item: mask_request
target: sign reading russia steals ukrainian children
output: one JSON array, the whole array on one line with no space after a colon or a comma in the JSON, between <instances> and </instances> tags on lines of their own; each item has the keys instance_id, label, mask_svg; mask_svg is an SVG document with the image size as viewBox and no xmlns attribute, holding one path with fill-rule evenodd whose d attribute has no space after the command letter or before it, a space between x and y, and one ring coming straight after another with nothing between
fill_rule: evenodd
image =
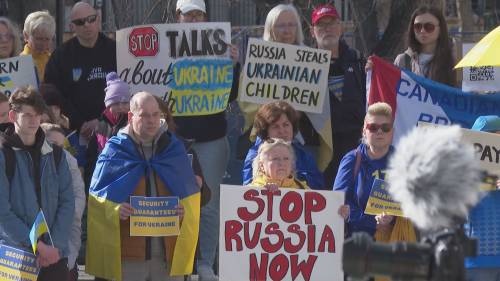
<instances>
[{"instance_id":1,"label":"sign reading russia steals ukrainian children","mask_svg":"<svg viewBox=\"0 0 500 281\"><path fill-rule=\"evenodd\" d=\"M343 280L342 263L342 249L344 237L344 221L337 211L344 202L344 192L290 189L285 188L272 192L264 188L258 188L238 186L221 185L221 192L220 221L219 250L219 274L220 280L252 281L257 280L309 281L324 280Z\"/></svg>"},{"instance_id":2,"label":"sign reading russia steals ukrainian children","mask_svg":"<svg viewBox=\"0 0 500 281\"><path fill-rule=\"evenodd\" d=\"M117 48L117 68L121 79L128 83L132 94L141 91L146 91L161 97L169 104L174 116L194 116L215 114L224 111L227 106L231 89L233 77L233 65L230 56L230 49L231 35L229 23L205 23L161 24L136 26L119 30L116 34Z\"/></svg>"},{"instance_id":3,"label":"sign reading russia steals ukrainian children","mask_svg":"<svg viewBox=\"0 0 500 281\"><path fill-rule=\"evenodd\" d=\"M37 88L38 82L37 84L36 72L31 55L19 56L0 60L0 91L9 97L13 93L16 88L24 86L32 86Z\"/></svg>"},{"instance_id":4,"label":"sign reading russia steals ukrainian children","mask_svg":"<svg viewBox=\"0 0 500 281\"><path fill-rule=\"evenodd\" d=\"M3 245L0 245L0 280L5 281L16 281L20 280L29 281L36 281L39 271L36 261L36 256L29 252L7 246Z\"/></svg>"},{"instance_id":5,"label":"sign reading russia steals ukrainian children","mask_svg":"<svg viewBox=\"0 0 500 281\"><path fill-rule=\"evenodd\" d=\"M328 75L331 55L329 51L300 46L270 42L251 38L248 43L245 65L242 72L239 95L240 100L260 104L264 104L278 100L286 101L297 110L316 113L321 113L328 84Z\"/></svg>"},{"instance_id":6,"label":"sign reading russia steals ukrainian children","mask_svg":"<svg viewBox=\"0 0 500 281\"><path fill-rule=\"evenodd\" d=\"M154 237L179 235L179 218L177 210L177 206L179 203L179 197L153 197L131 196L130 199L130 204L134 210L134 212L130 217L130 236L150 236Z\"/></svg>"}]
</instances>

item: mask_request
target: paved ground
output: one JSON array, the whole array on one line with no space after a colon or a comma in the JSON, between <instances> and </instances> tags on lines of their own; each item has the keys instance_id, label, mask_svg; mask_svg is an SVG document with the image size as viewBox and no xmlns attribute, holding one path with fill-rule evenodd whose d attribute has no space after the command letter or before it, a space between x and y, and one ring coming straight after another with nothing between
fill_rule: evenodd
<instances>
[{"instance_id":1,"label":"paved ground","mask_svg":"<svg viewBox=\"0 0 500 281\"><path fill-rule=\"evenodd\" d=\"M85 268L84 266L79 265L79 281L83 281L94 280L94 277L89 275L84 272ZM189 277L191 278L187 278L186 281L198 281L198 277L197 275L193 275Z\"/></svg>"}]
</instances>

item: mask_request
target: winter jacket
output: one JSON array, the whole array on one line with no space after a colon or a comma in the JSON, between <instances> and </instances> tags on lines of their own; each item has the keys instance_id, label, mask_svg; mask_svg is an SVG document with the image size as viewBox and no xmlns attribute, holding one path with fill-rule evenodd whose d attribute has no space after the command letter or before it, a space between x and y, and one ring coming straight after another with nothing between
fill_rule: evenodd
<instances>
[{"instance_id":1,"label":"winter jacket","mask_svg":"<svg viewBox=\"0 0 500 281\"><path fill-rule=\"evenodd\" d=\"M348 227L347 232L349 236L355 232L366 232L373 236L376 230L376 222L373 215L364 214L365 209L371 190L375 178L384 180L389 157L393 152L393 147L391 146L388 153L383 158L372 160L367 153L367 146L361 143L356 149L351 151L342 158L337 175L334 183L333 190L345 192L345 202L350 208L350 215L347 223ZM358 173L354 176L354 170L356 159L356 152L358 149L361 156L361 160Z\"/></svg>"},{"instance_id":2,"label":"winter jacket","mask_svg":"<svg viewBox=\"0 0 500 281\"><path fill-rule=\"evenodd\" d=\"M14 175L10 183L7 177L3 150L0 153L0 243L14 247L21 248L31 251L31 246L29 238L29 232L38 213L42 209L46 219L54 245L60 251L61 257L68 257L69 252L68 247L69 235L74 216L75 200L72 187L70 171L65 157L59 161L59 167L56 168L52 146L46 140L43 131L39 128L36 134L35 146L26 147L11 126L6 131L0 133L0 138L3 138L3 145L11 147L15 152L16 165Z\"/></svg>"},{"instance_id":3,"label":"winter jacket","mask_svg":"<svg viewBox=\"0 0 500 281\"><path fill-rule=\"evenodd\" d=\"M299 142L293 141L292 145L295 154L296 176L297 180L305 181L310 188L315 189L323 189L327 188L324 183L324 178L317 166L314 157L307 151L304 148ZM253 173L252 163L258 153L258 149L262 143L262 139L257 138L256 142L249 150L245 159L242 172L243 184L246 185L252 181Z\"/></svg>"}]
</instances>

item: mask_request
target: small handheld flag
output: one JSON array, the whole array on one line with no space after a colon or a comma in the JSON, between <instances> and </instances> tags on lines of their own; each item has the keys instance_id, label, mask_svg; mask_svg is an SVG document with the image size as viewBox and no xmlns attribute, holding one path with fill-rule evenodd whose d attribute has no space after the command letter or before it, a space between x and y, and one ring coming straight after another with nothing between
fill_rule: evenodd
<instances>
[{"instance_id":1,"label":"small handheld flag","mask_svg":"<svg viewBox=\"0 0 500 281\"><path fill-rule=\"evenodd\" d=\"M29 236L34 254L36 255L38 241L42 236L47 235L50 241L43 241L47 243L50 243L51 246L53 246L53 242L50 233L44 214L42 210L40 210L34 222L30 232Z\"/></svg>"}]
</instances>

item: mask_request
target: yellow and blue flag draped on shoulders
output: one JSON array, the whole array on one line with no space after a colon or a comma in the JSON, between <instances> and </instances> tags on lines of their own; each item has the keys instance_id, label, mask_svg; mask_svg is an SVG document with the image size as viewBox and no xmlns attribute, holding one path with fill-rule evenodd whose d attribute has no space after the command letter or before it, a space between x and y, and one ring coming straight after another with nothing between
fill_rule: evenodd
<instances>
[{"instance_id":1,"label":"yellow and blue flag draped on shoulders","mask_svg":"<svg viewBox=\"0 0 500 281\"><path fill-rule=\"evenodd\" d=\"M144 160L130 137L126 134L119 134L108 141L97 162L90 187L88 207L88 231L86 261L86 271L91 274L103 278L113 280L122 280L121 271L121 250L119 212L120 204L129 200L129 196L133 193L141 178L145 176L145 171L155 171L165 185L172 196L178 196L185 212L179 235L175 241L173 260L168 261L171 265L170 275L189 275L192 271L199 230L200 204L200 193L183 144L171 132L166 132L170 140L169 145L157 153L149 160Z\"/></svg>"},{"instance_id":2,"label":"yellow and blue flag draped on shoulders","mask_svg":"<svg viewBox=\"0 0 500 281\"><path fill-rule=\"evenodd\" d=\"M38 241L40 237L47 233L49 236L50 241L50 242L53 247L53 243L51 237L50 238L49 228L45 219L45 217L42 210L40 210L36 217L29 234L30 241L32 246L33 252L36 255ZM45 241L45 242L49 242L49 241Z\"/></svg>"}]
</instances>

